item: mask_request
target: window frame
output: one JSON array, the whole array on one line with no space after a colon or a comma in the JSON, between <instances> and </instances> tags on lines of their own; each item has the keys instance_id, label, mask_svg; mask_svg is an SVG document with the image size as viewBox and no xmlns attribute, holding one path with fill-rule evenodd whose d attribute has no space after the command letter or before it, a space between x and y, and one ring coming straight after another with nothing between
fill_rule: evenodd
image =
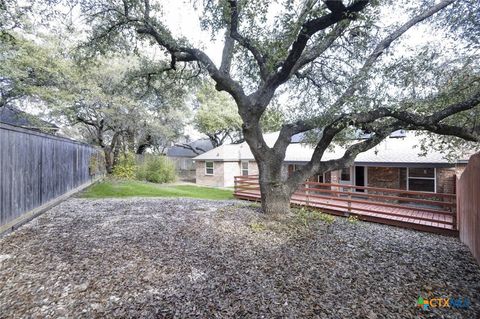
<instances>
[{"instance_id":1,"label":"window frame","mask_svg":"<svg viewBox=\"0 0 480 319\"><path fill-rule=\"evenodd\" d=\"M205 175L212 176L214 175L214 161L205 161ZM208 167L209 162L210 163L212 163L211 168ZM208 173L208 170L211 169L211 173Z\"/></svg>"},{"instance_id":2,"label":"window frame","mask_svg":"<svg viewBox=\"0 0 480 319\"><path fill-rule=\"evenodd\" d=\"M433 173L433 177L410 177L410 169L411 168L407 167L407 172L406 181L407 191L410 191L410 181L411 179L418 180L433 180L434 184L433 185L433 191L422 190L418 192L421 192L436 193L437 191L437 171L435 167L432 169L434 169ZM432 167L419 167L417 168L424 169L428 169ZM417 191L419 190L414 190Z\"/></svg>"},{"instance_id":3,"label":"window frame","mask_svg":"<svg viewBox=\"0 0 480 319\"><path fill-rule=\"evenodd\" d=\"M249 174L249 161L245 160L242 160L240 164L241 175L244 176L248 176ZM243 165L246 164L247 166L246 170ZM244 174L244 172L245 170L247 174Z\"/></svg>"},{"instance_id":4,"label":"window frame","mask_svg":"<svg viewBox=\"0 0 480 319\"><path fill-rule=\"evenodd\" d=\"M339 180L342 182L353 182L352 177L352 166L349 167L340 169L340 176ZM348 170L348 173L349 179L343 179L343 170Z\"/></svg>"}]
</instances>

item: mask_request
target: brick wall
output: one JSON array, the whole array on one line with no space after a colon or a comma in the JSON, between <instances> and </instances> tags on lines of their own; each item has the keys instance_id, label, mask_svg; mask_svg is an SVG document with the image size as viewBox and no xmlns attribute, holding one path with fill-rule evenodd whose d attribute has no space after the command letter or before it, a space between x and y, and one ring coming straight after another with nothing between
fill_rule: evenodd
<instances>
[{"instance_id":1,"label":"brick wall","mask_svg":"<svg viewBox=\"0 0 480 319\"><path fill-rule=\"evenodd\" d=\"M437 168L436 171L436 191L439 193L455 193L455 187L456 169L454 168Z\"/></svg>"},{"instance_id":2,"label":"brick wall","mask_svg":"<svg viewBox=\"0 0 480 319\"><path fill-rule=\"evenodd\" d=\"M368 167L367 175L368 185L366 186L373 187L387 188L391 188L400 189L400 168L390 167Z\"/></svg>"},{"instance_id":3,"label":"brick wall","mask_svg":"<svg viewBox=\"0 0 480 319\"><path fill-rule=\"evenodd\" d=\"M224 162L214 162L214 175L205 175L205 161L196 161L196 184L205 186L220 187L224 187Z\"/></svg>"},{"instance_id":4,"label":"brick wall","mask_svg":"<svg viewBox=\"0 0 480 319\"><path fill-rule=\"evenodd\" d=\"M373 187L378 187L402 189L406 189L407 177L406 168L373 167L368 167L368 186ZM456 172L455 168L436 168L436 183L437 187L436 191L440 193L454 193L455 189L455 178Z\"/></svg>"}]
</instances>

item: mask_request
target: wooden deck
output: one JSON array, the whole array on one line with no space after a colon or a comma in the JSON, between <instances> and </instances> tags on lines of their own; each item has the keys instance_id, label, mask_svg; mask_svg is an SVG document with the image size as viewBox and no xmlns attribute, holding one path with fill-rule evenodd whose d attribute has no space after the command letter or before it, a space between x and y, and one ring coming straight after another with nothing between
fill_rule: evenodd
<instances>
[{"instance_id":1,"label":"wooden deck","mask_svg":"<svg viewBox=\"0 0 480 319\"><path fill-rule=\"evenodd\" d=\"M458 232L456 228L455 195L409 191L404 190L354 186L340 184L305 182L295 193L292 197L291 204L305 206L318 209L331 214L342 216L354 215L363 220L436 233L457 236ZM236 176L235 181L235 187L234 196L239 199L260 201L260 193L257 176Z\"/></svg>"}]
</instances>

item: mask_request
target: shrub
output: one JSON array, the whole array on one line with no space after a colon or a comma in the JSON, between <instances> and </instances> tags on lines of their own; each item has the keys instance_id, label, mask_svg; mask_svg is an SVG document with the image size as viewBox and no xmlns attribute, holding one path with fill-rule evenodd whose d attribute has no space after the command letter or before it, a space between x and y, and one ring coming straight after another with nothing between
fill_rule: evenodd
<instances>
[{"instance_id":1,"label":"shrub","mask_svg":"<svg viewBox=\"0 0 480 319\"><path fill-rule=\"evenodd\" d=\"M263 223L259 222L251 222L249 225L249 226L253 232L261 232L266 230L266 226Z\"/></svg>"},{"instance_id":2,"label":"shrub","mask_svg":"<svg viewBox=\"0 0 480 319\"><path fill-rule=\"evenodd\" d=\"M164 183L171 182L175 181L176 177L175 172L175 164L163 156L150 156L152 157L147 157L143 163L137 167L136 174L137 179L141 180L145 180L154 183Z\"/></svg>"},{"instance_id":3,"label":"shrub","mask_svg":"<svg viewBox=\"0 0 480 319\"><path fill-rule=\"evenodd\" d=\"M128 179L134 179L135 177L136 169L136 165L135 158L134 154L129 153L125 153L120 156L118 163L114 166L112 173L115 177L123 178Z\"/></svg>"},{"instance_id":4,"label":"shrub","mask_svg":"<svg viewBox=\"0 0 480 319\"><path fill-rule=\"evenodd\" d=\"M358 216L352 215L351 214L348 218L348 222L353 223L351 224L356 224L359 220Z\"/></svg>"},{"instance_id":5,"label":"shrub","mask_svg":"<svg viewBox=\"0 0 480 319\"><path fill-rule=\"evenodd\" d=\"M317 210L311 210L307 208L303 207L294 211L296 214L297 221L303 225L304 227L308 228L311 223L315 221L322 221L328 225L332 224L335 220L335 217L332 216L321 212Z\"/></svg>"},{"instance_id":6,"label":"shrub","mask_svg":"<svg viewBox=\"0 0 480 319\"><path fill-rule=\"evenodd\" d=\"M89 167L89 175L92 176L98 175L100 174L104 174L106 170L105 167L105 156L103 152L99 150L98 150L90 155L89 164L88 169Z\"/></svg>"}]
</instances>

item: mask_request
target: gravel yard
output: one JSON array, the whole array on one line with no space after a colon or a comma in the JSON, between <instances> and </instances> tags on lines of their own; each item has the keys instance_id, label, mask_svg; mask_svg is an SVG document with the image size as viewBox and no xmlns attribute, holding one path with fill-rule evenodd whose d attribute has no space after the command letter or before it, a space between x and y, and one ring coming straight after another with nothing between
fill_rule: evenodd
<instances>
[{"instance_id":1,"label":"gravel yard","mask_svg":"<svg viewBox=\"0 0 480 319\"><path fill-rule=\"evenodd\" d=\"M255 206L246 202L184 199L112 199L91 200L74 198L63 203L0 240L0 318L232 318L415 318L420 315L427 318L480 318L480 269L469 251L458 239L369 223L357 222L338 217L331 223L323 216L304 216L298 213L283 221L266 221ZM471 305L466 309L436 308L426 312L415 306L419 294L424 298L437 297L469 298Z\"/></svg>"}]
</instances>

